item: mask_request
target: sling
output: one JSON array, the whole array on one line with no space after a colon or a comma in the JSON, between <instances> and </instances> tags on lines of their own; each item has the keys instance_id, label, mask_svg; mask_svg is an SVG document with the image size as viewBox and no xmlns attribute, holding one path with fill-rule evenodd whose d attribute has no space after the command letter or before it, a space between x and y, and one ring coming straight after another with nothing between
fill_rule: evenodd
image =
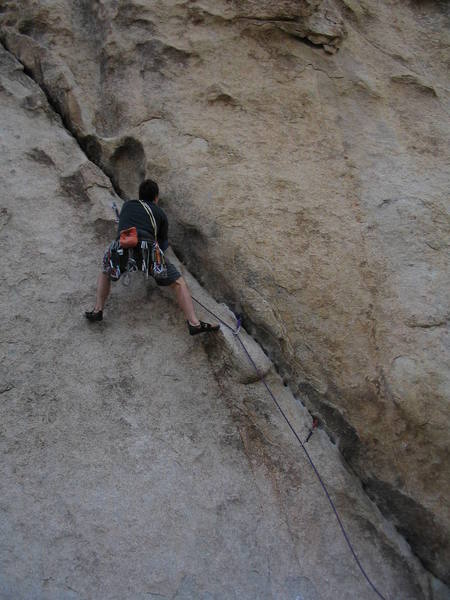
<instances>
[{"instance_id":1,"label":"sling","mask_svg":"<svg viewBox=\"0 0 450 600\"><path fill-rule=\"evenodd\" d=\"M139 201L146 212L153 227L155 240L151 245L151 251L148 247L148 242L144 241L141 242L141 246L143 257L142 266L142 270L147 272L147 276L149 271L156 278L163 278L167 277L167 267L163 251L160 248L157 239L157 225L151 208L145 203L140 200Z\"/></svg>"}]
</instances>

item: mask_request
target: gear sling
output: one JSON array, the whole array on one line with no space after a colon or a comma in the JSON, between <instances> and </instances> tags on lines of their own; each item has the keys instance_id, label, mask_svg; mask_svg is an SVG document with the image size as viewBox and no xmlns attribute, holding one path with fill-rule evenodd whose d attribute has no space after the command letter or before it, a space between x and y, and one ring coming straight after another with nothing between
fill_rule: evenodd
<instances>
[{"instance_id":1,"label":"gear sling","mask_svg":"<svg viewBox=\"0 0 450 600\"><path fill-rule=\"evenodd\" d=\"M145 240L141 241L142 261L142 271L146 272L148 278L149 271L152 276L156 278L167 278L167 268L164 254L159 245L157 239L157 225L151 208L145 203L140 200L139 201L149 217L154 231L154 240L149 248L149 242Z\"/></svg>"}]
</instances>

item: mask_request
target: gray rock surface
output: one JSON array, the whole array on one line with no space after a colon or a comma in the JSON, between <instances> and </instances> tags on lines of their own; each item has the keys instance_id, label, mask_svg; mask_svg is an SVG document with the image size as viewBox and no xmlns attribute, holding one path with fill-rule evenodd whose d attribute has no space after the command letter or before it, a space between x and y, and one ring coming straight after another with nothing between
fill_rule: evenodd
<instances>
[{"instance_id":1,"label":"gray rock surface","mask_svg":"<svg viewBox=\"0 0 450 600\"><path fill-rule=\"evenodd\" d=\"M91 302L101 253L112 232L110 202L117 197L102 172L88 160L47 103L42 91L23 72L20 63L0 48L0 181L2 186L0 244L3 280L0 292L2 322L0 387L1 409L0 434L0 600L134 600L138 598L215 599L369 600L374 597L352 561L326 500L306 459L260 383L240 384L230 353L230 341L219 335L205 340L189 337L176 305L154 285L135 275L131 287L115 286L103 323L92 325L84 321L81 311ZM408 546L365 494L323 429L314 434L307 446L327 483L365 567L387 598L407 600L442 600L446 590L424 570ZM298 432L304 437L311 425L310 415L272 369L267 379ZM226 319L232 318L185 272L196 294ZM262 351L244 334L242 339L265 371Z\"/></svg>"},{"instance_id":2,"label":"gray rock surface","mask_svg":"<svg viewBox=\"0 0 450 600\"><path fill-rule=\"evenodd\" d=\"M238 319L225 304L218 305L181 263L170 248L167 255L170 260L182 274L188 284L189 288L194 299L196 308L205 314L205 319L209 321L219 319L221 326L219 337L219 343L213 343L210 347L210 354L220 365L225 367L230 376L245 384L258 381L272 370L272 363L256 341L252 339L242 327ZM235 339L238 333L246 349ZM167 294L172 293L167 290ZM214 340L218 337L214 336Z\"/></svg>"},{"instance_id":3,"label":"gray rock surface","mask_svg":"<svg viewBox=\"0 0 450 600\"><path fill-rule=\"evenodd\" d=\"M278 365L284 377L312 410L319 413L346 458L385 514L390 516L428 569L448 582L450 558L449 473L448 231L449 151L448 3L382 0L239 1L137 1L4 0L0 17L0 37L43 87L92 160L104 169L124 195L135 195L138 182L146 173L160 180L171 220L174 244L184 262L216 298L246 314L246 324ZM67 164L66 186L83 186L83 176Z\"/></svg>"}]
</instances>

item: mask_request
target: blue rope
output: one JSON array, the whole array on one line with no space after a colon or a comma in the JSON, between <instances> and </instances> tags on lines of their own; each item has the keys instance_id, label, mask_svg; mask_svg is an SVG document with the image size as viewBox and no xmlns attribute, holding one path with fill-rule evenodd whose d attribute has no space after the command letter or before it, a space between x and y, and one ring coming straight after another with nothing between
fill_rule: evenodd
<instances>
[{"instance_id":1,"label":"blue rope","mask_svg":"<svg viewBox=\"0 0 450 600\"><path fill-rule=\"evenodd\" d=\"M234 334L242 347L250 363L256 371L259 379L263 384L281 414L303 450L323 490L334 513L344 538L351 553L364 578L375 593L381 600L386 600L373 583L361 563L356 553L344 526L337 509L320 474L311 457L307 449L284 412L271 389L267 383L263 374L261 373L243 342L239 334L241 323L241 319L237 318L237 328L235 330L229 325L194 297L193 300L209 313Z\"/></svg>"}]
</instances>

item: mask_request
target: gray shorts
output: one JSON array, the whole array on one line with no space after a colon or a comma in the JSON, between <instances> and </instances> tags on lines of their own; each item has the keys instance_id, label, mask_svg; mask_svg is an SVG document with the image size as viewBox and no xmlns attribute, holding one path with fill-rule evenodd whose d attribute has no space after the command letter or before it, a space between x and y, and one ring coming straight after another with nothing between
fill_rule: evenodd
<instances>
[{"instance_id":1,"label":"gray shorts","mask_svg":"<svg viewBox=\"0 0 450 600\"><path fill-rule=\"evenodd\" d=\"M168 259L165 259L167 270L167 276L162 278L153 276L158 286L167 286L171 285L181 277L181 274L173 264L168 261Z\"/></svg>"},{"instance_id":2,"label":"gray shorts","mask_svg":"<svg viewBox=\"0 0 450 600\"><path fill-rule=\"evenodd\" d=\"M113 272L110 262L110 245L104 253L103 260L102 272L108 275L112 281L117 281L126 271L126 267L128 260L128 251L124 251L123 255L119 257L119 262L120 270L117 272ZM165 261L167 269L167 277L157 277L153 276L156 282L160 286L170 286L181 277L181 274L173 264L166 258ZM140 247L138 247L133 249L133 258L135 259L138 270L141 270L142 266L142 253Z\"/></svg>"}]
</instances>

